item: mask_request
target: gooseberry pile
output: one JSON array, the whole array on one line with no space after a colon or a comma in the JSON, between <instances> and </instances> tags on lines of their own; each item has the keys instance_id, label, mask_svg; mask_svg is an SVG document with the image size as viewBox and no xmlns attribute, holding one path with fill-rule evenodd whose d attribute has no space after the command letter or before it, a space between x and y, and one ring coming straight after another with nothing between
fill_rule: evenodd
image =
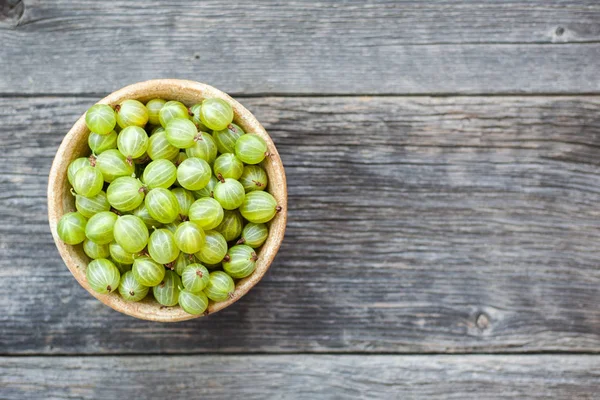
<instances>
[{"instance_id":1,"label":"gooseberry pile","mask_svg":"<svg viewBox=\"0 0 600 400\"><path fill-rule=\"evenodd\" d=\"M104 294L117 291L126 301L139 302L151 292L157 302L164 306L180 305L187 313L197 315L205 312L210 301L219 302L232 297L235 289L235 280L250 276L255 269L258 248L266 241L269 233L267 224L281 209L273 196L265 191L269 179L260 164L270 154L266 142L258 135L245 132L233 122L234 114L231 105L222 99L209 98L189 108L179 101L154 99L145 104L131 99L123 101L114 107L97 103L86 112L85 121L90 131L88 142L92 155L72 160L67 170L77 211L66 213L58 223L57 232L61 240L70 245L82 244L84 253L93 260L86 267L86 277L91 289Z\"/></svg>"}]
</instances>

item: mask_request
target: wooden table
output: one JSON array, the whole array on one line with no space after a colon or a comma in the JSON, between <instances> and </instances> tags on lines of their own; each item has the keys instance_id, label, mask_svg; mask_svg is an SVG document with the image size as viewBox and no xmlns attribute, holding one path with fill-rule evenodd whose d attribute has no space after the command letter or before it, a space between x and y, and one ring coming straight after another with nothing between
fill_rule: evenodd
<instances>
[{"instance_id":1,"label":"wooden table","mask_svg":"<svg viewBox=\"0 0 600 400\"><path fill-rule=\"evenodd\" d=\"M0 11L0 399L55 398L195 398L425 398L555 398L600 398L600 4L596 1L431 1L255 2L243 6L223 1L189 1L1 0ZM149 323L118 314L94 299L76 283L59 257L47 227L46 190L48 169L65 132L84 111L107 93L133 82L160 77L178 77L209 83L232 94L252 111L272 135L285 164L289 187L289 222L286 239L267 277L238 303L210 317L176 324Z\"/></svg>"}]
</instances>

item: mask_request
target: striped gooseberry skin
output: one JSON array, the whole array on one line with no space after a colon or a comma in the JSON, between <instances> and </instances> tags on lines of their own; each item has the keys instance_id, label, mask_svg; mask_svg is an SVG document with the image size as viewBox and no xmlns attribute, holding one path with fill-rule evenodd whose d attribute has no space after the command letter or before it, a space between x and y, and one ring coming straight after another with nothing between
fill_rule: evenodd
<instances>
[{"instance_id":1,"label":"striped gooseberry skin","mask_svg":"<svg viewBox=\"0 0 600 400\"><path fill-rule=\"evenodd\" d=\"M109 249L110 257L115 261L121 264L128 265L133 264L134 260L134 254L128 252L120 245L116 242L111 242L109 245Z\"/></svg>"},{"instance_id":2,"label":"striped gooseberry skin","mask_svg":"<svg viewBox=\"0 0 600 400\"><path fill-rule=\"evenodd\" d=\"M245 195L245 191L242 185L236 180L231 178L227 178L215 185L213 192L214 199L218 201L225 210L232 210L240 207L244 201Z\"/></svg>"},{"instance_id":3,"label":"striped gooseberry skin","mask_svg":"<svg viewBox=\"0 0 600 400\"><path fill-rule=\"evenodd\" d=\"M135 277L132 271L126 271L121 277L119 286L118 290L124 300L132 302L136 302L141 300L146 297L146 296L149 291L149 287L142 285Z\"/></svg>"},{"instance_id":4,"label":"striped gooseberry skin","mask_svg":"<svg viewBox=\"0 0 600 400\"><path fill-rule=\"evenodd\" d=\"M205 197L197 200L191 205L188 214L189 220L195 223L204 230L208 230L215 229L222 221L224 216L224 212L223 208L217 200L209 197Z\"/></svg>"},{"instance_id":5,"label":"striped gooseberry skin","mask_svg":"<svg viewBox=\"0 0 600 400\"><path fill-rule=\"evenodd\" d=\"M129 177L134 173L135 169L133 164L128 163L126 158L116 149L111 149L103 152L96 157L96 166L102 173L105 182L110 183L119 177L127 176Z\"/></svg>"},{"instance_id":6,"label":"striped gooseberry skin","mask_svg":"<svg viewBox=\"0 0 600 400\"><path fill-rule=\"evenodd\" d=\"M177 157L173 160L172 160L176 167L177 166L178 166L184 161L188 158L189 158L185 152L181 151L180 150L178 157Z\"/></svg>"},{"instance_id":7,"label":"striped gooseberry skin","mask_svg":"<svg viewBox=\"0 0 600 400\"><path fill-rule=\"evenodd\" d=\"M252 247L245 245L235 245L229 249L225 258L222 263L224 271L234 279L240 279L251 275L255 270L257 255Z\"/></svg>"},{"instance_id":8,"label":"striped gooseberry skin","mask_svg":"<svg viewBox=\"0 0 600 400\"><path fill-rule=\"evenodd\" d=\"M241 137L244 133L243 129L237 125L232 123L224 129L213 132L213 138L218 150L220 154L231 153L235 153L235 144L239 137Z\"/></svg>"},{"instance_id":9,"label":"striped gooseberry skin","mask_svg":"<svg viewBox=\"0 0 600 400\"><path fill-rule=\"evenodd\" d=\"M102 189L104 181L103 175L97 168L90 166L84 166L78 170L74 177L73 184L73 188L77 194L88 197L92 197L98 194Z\"/></svg>"},{"instance_id":10,"label":"striped gooseberry skin","mask_svg":"<svg viewBox=\"0 0 600 400\"><path fill-rule=\"evenodd\" d=\"M117 148L117 140L118 136L115 131L111 131L111 132L105 135L101 135L93 132L88 136L88 144L93 153L97 155L107 150Z\"/></svg>"},{"instance_id":11,"label":"striped gooseberry skin","mask_svg":"<svg viewBox=\"0 0 600 400\"><path fill-rule=\"evenodd\" d=\"M175 182L177 178L177 168L171 161L164 159L158 159L149 163L144 170L142 177L143 182L149 189L160 188L164 188L166 189L172 186Z\"/></svg>"},{"instance_id":12,"label":"striped gooseberry skin","mask_svg":"<svg viewBox=\"0 0 600 400\"><path fill-rule=\"evenodd\" d=\"M230 104L224 100L216 98L210 98L204 100L201 104L200 115L200 119L203 124L210 129L217 130L225 129L233 120L234 115L233 110Z\"/></svg>"},{"instance_id":13,"label":"striped gooseberry skin","mask_svg":"<svg viewBox=\"0 0 600 400\"><path fill-rule=\"evenodd\" d=\"M208 132L209 128L204 125L200 119L201 103L198 103L193 105L193 106L189 108L189 112L192 114L191 117L192 122L194 123L199 131Z\"/></svg>"},{"instance_id":14,"label":"striped gooseberry skin","mask_svg":"<svg viewBox=\"0 0 600 400\"><path fill-rule=\"evenodd\" d=\"M106 211L110 211L110 205L108 202L105 191L101 191L96 195L92 197L87 197L80 195L76 195L76 199L75 204L76 208L84 217L89 218L99 212Z\"/></svg>"},{"instance_id":15,"label":"striped gooseberry skin","mask_svg":"<svg viewBox=\"0 0 600 400\"><path fill-rule=\"evenodd\" d=\"M177 199L179 206L179 213L180 217L183 216L188 216L190 206L196 201L193 195L190 191L182 188L176 188L171 190Z\"/></svg>"},{"instance_id":16,"label":"striped gooseberry skin","mask_svg":"<svg viewBox=\"0 0 600 400\"><path fill-rule=\"evenodd\" d=\"M109 259L98 259L90 261L86 269L86 278L88 283L93 290L99 293L104 294L117 290L120 282L120 273L117 267Z\"/></svg>"},{"instance_id":17,"label":"striped gooseberry skin","mask_svg":"<svg viewBox=\"0 0 600 400\"><path fill-rule=\"evenodd\" d=\"M123 264L114 260L115 259L110 258L109 260L115 265L121 274L131 270L132 268L132 264Z\"/></svg>"},{"instance_id":18,"label":"striped gooseberry skin","mask_svg":"<svg viewBox=\"0 0 600 400\"><path fill-rule=\"evenodd\" d=\"M75 245L83 242L86 238L85 231L88 220L79 212L71 212L63 215L59 221L57 228L58 235L63 242L70 245Z\"/></svg>"},{"instance_id":19,"label":"striped gooseberry skin","mask_svg":"<svg viewBox=\"0 0 600 400\"><path fill-rule=\"evenodd\" d=\"M241 238L238 242L238 244L245 244L253 248L257 248L261 246L265 242L267 238L269 233L268 228L265 224L258 224L250 222L244 226L242 231Z\"/></svg>"},{"instance_id":20,"label":"striped gooseberry skin","mask_svg":"<svg viewBox=\"0 0 600 400\"><path fill-rule=\"evenodd\" d=\"M205 242L205 235L203 230L196 223L189 221L179 224L174 234L175 242L180 251L188 254L192 254L197 252L201 249Z\"/></svg>"},{"instance_id":21,"label":"striped gooseberry skin","mask_svg":"<svg viewBox=\"0 0 600 400\"><path fill-rule=\"evenodd\" d=\"M149 116L148 111L144 104L136 100L129 99L121 102L116 108L116 117L118 125L122 128L125 128L129 126L134 126L143 127L147 124Z\"/></svg>"},{"instance_id":22,"label":"striped gooseberry skin","mask_svg":"<svg viewBox=\"0 0 600 400\"><path fill-rule=\"evenodd\" d=\"M166 306L173 306L177 305L180 291L179 287L181 287L181 278L173 271L166 271L163 280L157 285L153 287L153 293L155 298L161 305Z\"/></svg>"},{"instance_id":23,"label":"striped gooseberry skin","mask_svg":"<svg viewBox=\"0 0 600 400\"><path fill-rule=\"evenodd\" d=\"M99 244L107 244L113 241L114 237L114 225L118 217L113 212L105 211L96 214L88 220L85 230L86 237L91 240Z\"/></svg>"},{"instance_id":24,"label":"striped gooseberry skin","mask_svg":"<svg viewBox=\"0 0 600 400\"><path fill-rule=\"evenodd\" d=\"M202 291L208 283L209 279L209 272L206 267L201 264L194 263L187 266L184 270L181 276L183 285L185 289L193 293L197 293Z\"/></svg>"},{"instance_id":25,"label":"striped gooseberry skin","mask_svg":"<svg viewBox=\"0 0 600 400\"><path fill-rule=\"evenodd\" d=\"M213 192L214 188L219 181L218 180L214 175L212 175L208 183L204 188L197 191L193 191L193 194L196 200L204 197L213 197Z\"/></svg>"},{"instance_id":26,"label":"striped gooseberry skin","mask_svg":"<svg viewBox=\"0 0 600 400\"><path fill-rule=\"evenodd\" d=\"M185 160L177 167L177 181L182 187L188 190L199 190L205 187L209 183L212 173L210 165L203 159L193 157Z\"/></svg>"},{"instance_id":27,"label":"striped gooseberry skin","mask_svg":"<svg viewBox=\"0 0 600 400\"><path fill-rule=\"evenodd\" d=\"M205 312L208 306L208 298L203 292L193 293L185 289L182 289L179 294L178 302L184 311L192 315L199 315Z\"/></svg>"},{"instance_id":28,"label":"striped gooseberry skin","mask_svg":"<svg viewBox=\"0 0 600 400\"><path fill-rule=\"evenodd\" d=\"M217 156L217 148L214 140L211 135L205 132L199 132L197 135L193 145L185 150L187 157L193 157L200 158L211 164L214 162Z\"/></svg>"},{"instance_id":29,"label":"striped gooseberry skin","mask_svg":"<svg viewBox=\"0 0 600 400\"><path fill-rule=\"evenodd\" d=\"M227 242L223 236L218 231L210 230L205 232L205 244L195 255L198 259L198 260L204 264L216 264L221 262L226 255L228 247Z\"/></svg>"},{"instance_id":30,"label":"striped gooseberry skin","mask_svg":"<svg viewBox=\"0 0 600 400\"><path fill-rule=\"evenodd\" d=\"M220 225L213 230L215 230L222 234L226 241L230 242L238 238L242 232L243 226L243 220L240 214L236 209L232 211L228 210L224 212L224 216Z\"/></svg>"},{"instance_id":31,"label":"striped gooseberry skin","mask_svg":"<svg viewBox=\"0 0 600 400\"><path fill-rule=\"evenodd\" d=\"M150 287L155 286L161 283L165 275L165 267L149 257L143 257L135 258L132 268L132 271L137 281L142 285Z\"/></svg>"},{"instance_id":32,"label":"striped gooseberry skin","mask_svg":"<svg viewBox=\"0 0 600 400\"><path fill-rule=\"evenodd\" d=\"M159 125L160 123L159 115L160 111L166 103L166 101L162 99L152 99L146 103L146 107L148 111L148 122L153 125Z\"/></svg>"},{"instance_id":33,"label":"striped gooseberry skin","mask_svg":"<svg viewBox=\"0 0 600 400\"><path fill-rule=\"evenodd\" d=\"M190 119L185 118L177 118L168 122L167 126L165 127L165 131L167 139L171 145L180 149L186 149L194 146L196 136L199 134L195 125Z\"/></svg>"},{"instance_id":34,"label":"striped gooseberry skin","mask_svg":"<svg viewBox=\"0 0 600 400\"><path fill-rule=\"evenodd\" d=\"M235 290L235 284L233 280L229 275L224 272L220 271L215 271L210 273L209 277L209 281L207 285L203 291L208 298L216 302L224 301L230 298L232 298Z\"/></svg>"},{"instance_id":35,"label":"striped gooseberry skin","mask_svg":"<svg viewBox=\"0 0 600 400\"><path fill-rule=\"evenodd\" d=\"M244 166L242 162L235 155L230 153L226 153L219 156L214 162L213 169L215 177L216 175L219 179L226 178L239 179L243 172Z\"/></svg>"},{"instance_id":36,"label":"striped gooseberry skin","mask_svg":"<svg viewBox=\"0 0 600 400\"><path fill-rule=\"evenodd\" d=\"M170 121L181 118L182 119L190 119L189 111L186 106L182 103L178 101L169 101L164 104L159 113L159 121L162 127L166 128Z\"/></svg>"},{"instance_id":37,"label":"striped gooseberry skin","mask_svg":"<svg viewBox=\"0 0 600 400\"><path fill-rule=\"evenodd\" d=\"M137 208L144 200L144 188L142 184L138 179L131 177L119 177L109 184L106 192L108 201L113 208L120 211L131 211Z\"/></svg>"},{"instance_id":38,"label":"striped gooseberry skin","mask_svg":"<svg viewBox=\"0 0 600 400\"><path fill-rule=\"evenodd\" d=\"M98 244L88 239L83 242L83 249L85 254L92 259L99 259L108 258L110 255L109 248L109 244Z\"/></svg>"},{"instance_id":39,"label":"striped gooseberry skin","mask_svg":"<svg viewBox=\"0 0 600 400\"><path fill-rule=\"evenodd\" d=\"M143 250L147 245L149 238L149 234L148 229L144 223L139 217L132 215L123 215L118 218L114 226L114 239L122 248L124 250L129 253L137 253Z\"/></svg>"},{"instance_id":40,"label":"striped gooseberry skin","mask_svg":"<svg viewBox=\"0 0 600 400\"><path fill-rule=\"evenodd\" d=\"M179 156L179 149L171 145L168 141L166 135L165 131L157 131L151 135L149 139L147 151L148 156L153 160L162 159L172 160Z\"/></svg>"},{"instance_id":41,"label":"striped gooseberry skin","mask_svg":"<svg viewBox=\"0 0 600 400\"><path fill-rule=\"evenodd\" d=\"M257 164L263 161L268 154L268 148L266 142L260 136L253 134L244 134L236 141L235 148L235 154L243 163L250 164Z\"/></svg>"},{"instance_id":42,"label":"striped gooseberry skin","mask_svg":"<svg viewBox=\"0 0 600 400\"><path fill-rule=\"evenodd\" d=\"M174 270L175 270L177 274L181 276L183 272L188 265L193 264L197 262L196 257L192 254L188 254L181 252L177 259L175 260L174 265Z\"/></svg>"},{"instance_id":43,"label":"striped gooseberry skin","mask_svg":"<svg viewBox=\"0 0 600 400\"><path fill-rule=\"evenodd\" d=\"M149 138L145 130L138 126L129 126L125 128L118 134L117 145L118 150L123 154L130 163L135 159L141 157L145 154L148 147Z\"/></svg>"},{"instance_id":44,"label":"striped gooseberry skin","mask_svg":"<svg viewBox=\"0 0 600 400\"><path fill-rule=\"evenodd\" d=\"M90 159L86 157L82 157L74 160L70 163L67 170L67 174L68 180L71 185L73 185L74 178L77 171L81 168L85 166L91 166Z\"/></svg>"},{"instance_id":45,"label":"striped gooseberry skin","mask_svg":"<svg viewBox=\"0 0 600 400\"><path fill-rule=\"evenodd\" d=\"M162 188L155 188L148 192L145 199L145 205L151 217L161 223L166 224L175 221L179 214L179 205L176 197L170 190Z\"/></svg>"},{"instance_id":46,"label":"striped gooseberry skin","mask_svg":"<svg viewBox=\"0 0 600 400\"><path fill-rule=\"evenodd\" d=\"M109 105L101 104L96 104L90 107L86 113L85 119L86 125L90 131L100 135L107 135L113 130L117 122L116 116L114 110Z\"/></svg>"},{"instance_id":47,"label":"striped gooseberry skin","mask_svg":"<svg viewBox=\"0 0 600 400\"><path fill-rule=\"evenodd\" d=\"M152 217L149 213L144 202L134 210L133 209L132 214L138 217L143 221L147 228L157 227L161 227L162 224L154 219Z\"/></svg>"},{"instance_id":48,"label":"striped gooseberry skin","mask_svg":"<svg viewBox=\"0 0 600 400\"><path fill-rule=\"evenodd\" d=\"M163 229L155 229L150 236L148 240L148 251L153 260L161 264L167 264L176 260L180 253L180 251L176 244L174 236L169 230Z\"/></svg>"},{"instance_id":49,"label":"striped gooseberry skin","mask_svg":"<svg viewBox=\"0 0 600 400\"><path fill-rule=\"evenodd\" d=\"M269 193L262 191L254 191L247 194L239 210L244 218L250 222L257 223L264 223L270 221L281 208L277 205L276 199Z\"/></svg>"},{"instance_id":50,"label":"striped gooseberry skin","mask_svg":"<svg viewBox=\"0 0 600 400\"><path fill-rule=\"evenodd\" d=\"M239 183L240 182L244 188L246 193L257 190L265 190L267 186L268 182L268 178L266 173L264 169L257 165L248 165L245 166L242 174L239 179Z\"/></svg>"}]
</instances>

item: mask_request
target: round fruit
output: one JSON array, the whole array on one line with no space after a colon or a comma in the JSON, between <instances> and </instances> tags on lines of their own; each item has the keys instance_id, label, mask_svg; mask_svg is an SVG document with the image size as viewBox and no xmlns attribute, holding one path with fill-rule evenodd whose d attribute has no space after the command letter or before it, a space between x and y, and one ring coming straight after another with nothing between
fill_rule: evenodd
<instances>
[{"instance_id":1,"label":"round fruit","mask_svg":"<svg viewBox=\"0 0 600 400\"><path fill-rule=\"evenodd\" d=\"M149 213L144 202L138 207L132 211L132 214L142 219L147 228L160 227L161 223L152 218Z\"/></svg>"},{"instance_id":2,"label":"round fruit","mask_svg":"<svg viewBox=\"0 0 600 400\"><path fill-rule=\"evenodd\" d=\"M180 306L188 313L194 315L199 315L205 312L208 306L208 298L203 292L193 293L185 289L180 291L178 301Z\"/></svg>"},{"instance_id":3,"label":"round fruit","mask_svg":"<svg viewBox=\"0 0 600 400\"><path fill-rule=\"evenodd\" d=\"M113 131L117 121L114 110L108 105L102 104L97 104L89 108L86 114L85 121L87 126L90 131L100 135L106 135Z\"/></svg>"},{"instance_id":4,"label":"round fruit","mask_svg":"<svg viewBox=\"0 0 600 400\"><path fill-rule=\"evenodd\" d=\"M205 231L205 244L199 252L195 253L196 257L204 264L216 264L222 261L226 254L228 248L227 243L225 239L219 232L213 231Z\"/></svg>"},{"instance_id":5,"label":"round fruit","mask_svg":"<svg viewBox=\"0 0 600 400\"><path fill-rule=\"evenodd\" d=\"M168 141L166 135L165 131L155 131L149 139L147 151L148 156L153 160L163 159L172 160L179 156L179 149L171 145Z\"/></svg>"},{"instance_id":6,"label":"round fruit","mask_svg":"<svg viewBox=\"0 0 600 400\"><path fill-rule=\"evenodd\" d=\"M93 290L99 293L104 294L117 290L120 282L120 273L116 266L109 259L96 259L89 263L86 269L86 278L88 283Z\"/></svg>"},{"instance_id":7,"label":"round fruit","mask_svg":"<svg viewBox=\"0 0 600 400\"><path fill-rule=\"evenodd\" d=\"M162 282L157 285L153 287L153 292L154 296L158 303L164 306L175 306L178 302L179 295L180 291L181 281L180 277L173 271L166 271Z\"/></svg>"},{"instance_id":8,"label":"round fruit","mask_svg":"<svg viewBox=\"0 0 600 400\"><path fill-rule=\"evenodd\" d=\"M247 164L257 164L264 160L264 159L268 154L268 148L266 143L260 136L253 134L245 134L238 139L235 145L235 154L241 161Z\"/></svg>"},{"instance_id":9,"label":"round fruit","mask_svg":"<svg viewBox=\"0 0 600 400\"><path fill-rule=\"evenodd\" d=\"M240 182L244 188L246 193L257 190L265 190L267 186L268 182L268 178L266 173L264 169L257 165L249 165L245 166L242 174L239 179L239 183Z\"/></svg>"},{"instance_id":10,"label":"round fruit","mask_svg":"<svg viewBox=\"0 0 600 400\"><path fill-rule=\"evenodd\" d=\"M224 216L224 212L223 208L217 200L209 197L201 198L195 201L191 206L188 213L189 220L195 223L204 230L208 230L215 229L222 221Z\"/></svg>"},{"instance_id":11,"label":"round fruit","mask_svg":"<svg viewBox=\"0 0 600 400\"><path fill-rule=\"evenodd\" d=\"M234 279L240 279L249 276L254 272L256 264L257 255L252 247L245 245L237 245L230 248L223 261L223 270Z\"/></svg>"},{"instance_id":12,"label":"round fruit","mask_svg":"<svg viewBox=\"0 0 600 400\"><path fill-rule=\"evenodd\" d=\"M231 178L236 180L239 179L243 172L244 166L242 162L233 154L227 153L219 156L215 161L213 166L214 174L218 179Z\"/></svg>"},{"instance_id":13,"label":"round fruit","mask_svg":"<svg viewBox=\"0 0 600 400\"><path fill-rule=\"evenodd\" d=\"M181 163L177 168L177 180L182 187L189 190L199 190L205 187L208 183L212 174L210 166L207 162L199 158L188 158Z\"/></svg>"},{"instance_id":14,"label":"round fruit","mask_svg":"<svg viewBox=\"0 0 600 400\"><path fill-rule=\"evenodd\" d=\"M78 171L80 169L85 166L91 166L90 160L91 159L86 157L82 157L76 159L70 163L68 167L67 174L68 180L71 185L73 185L73 183L75 175Z\"/></svg>"},{"instance_id":15,"label":"round fruit","mask_svg":"<svg viewBox=\"0 0 600 400\"><path fill-rule=\"evenodd\" d=\"M145 199L145 205L151 217L161 223L166 224L174 221L179 216L179 205L176 197L170 190L162 188L155 188L148 192Z\"/></svg>"},{"instance_id":16,"label":"round fruit","mask_svg":"<svg viewBox=\"0 0 600 400\"><path fill-rule=\"evenodd\" d=\"M105 211L96 214L89 219L85 228L85 234L87 238L99 244L107 244L113 241L114 237L114 225L118 217L113 212Z\"/></svg>"},{"instance_id":17,"label":"round fruit","mask_svg":"<svg viewBox=\"0 0 600 400\"><path fill-rule=\"evenodd\" d=\"M183 253L192 254L198 252L203 246L205 242L205 235L203 230L196 224L190 221L180 223L174 235L176 245Z\"/></svg>"},{"instance_id":18,"label":"round fruit","mask_svg":"<svg viewBox=\"0 0 600 400\"><path fill-rule=\"evenodd\" d=\"M205 132L209 131L209 128L204 125L201 121L200 119L201 103L198 103L189 108L189 112L191 115L192 121L196 126L199 131L201 131Z\"/></svg>"},{"instance_id":19,"label":"round fruit","mask_svg":"<svg viewBox=\"0 0 600 400\"><path fill-rule=\"evenodd\" d=\"M134 260L134 254L128 252L121 246L116 242L112 242L109 246L109 252L112 259L120 264L129 265L133 264Z\"/></svg>"},{"instance_id":20,"label":"round fruit","mask_svg":"<svg viewBox=\"0 0 600 400\"><path fill-rule=\"evenodd\" d=\"M139 283L132 271L127 271L121 276L120 283L118 290L122 297L127 301L137 302L145 298L150 288Z\"/></svg>"},{"instance_id":21,"label":"round fruit","mask_svg":"<svg viewBox=\"0 0 600 400\"><path fill-rule=\"evenodd\" d=\"M148 111L142 103L136 100L125 100L116 107L116 117L118 125L122 128L125 128L129 126L133 126L144 127L148 121L149 116Z\"/></svg>"},{"instance_id":22,"label":"round fruit","mask_svg":"<svg viewBox=\"0 0 600 400\"><path fill-rule=\"evenodd\" d=\"M135 171L133 164L128 163L126 158L116 149L110 149L100 153L96 159L96 166L100 171L105 181L109 183L119 177L126 176L131 177Z\"/></svg>"},{"instance_id":23,"label":"round fruit","mask_svg":"<svg viewBox=\"0 0 600 400\"><path fill-rule=\"evenodd\" d=\"M117 148L117 142L118 136L115 131L111 131L111 132L105 135L101 135L96 133L91 133L88 137L88 144L93 153L97 155L107 150Z\"/></svg>"},{"instance_id":24,"label":"round fruit","mask_svg":"<svg viewBox=\"0 0 600 400\"><path fill-rule=\"evenodd\" d=\"M96 259L107 258L110 256L109 247L106 243L101 245L94 242L88 239L86 239L83 244L83 249L85 254L92 259Z\"/></svg>"},{"instance_id":25,"label":"round fruit","mask_svg":"<svg viewBox=\"0 0 600 400\"><path fill-rule=\"evenodd\" d=\"M149 242L149 234L148 229L140 217L132 215L123 215L117 219L114 225L114 239L121 248L128 253L137 253L143 250Z\"/></svg>"},{"instance_id":26,"label":"round fruit","mask_svg":"<svg viewBox=\"0 0 600 400\"><path fill-rule=\"evenodd\" d=\"M151 162L147 165L143 173L142 178L145 185L150 189L158 188L158 187L167 189L173 185L177 178L177 168L171 161L164 159L159 159Z\"/></svg>"},{"instance_id":27,"label":"round fruit","mask_svg":"<svg viewBox=\"0 0 600 400\"><path fill-rule=\"evenodd\" d=\"M138 179L124 176L115 179L107 188L107 197L108 201L112 207L120 211L130 211L136 209L144 200L145 190L142 184Z\"/></svg>"},{"instance_id":28,"label":"round fruit","mask_svg":"<svg viewBox=\"0 0 600 400\"><path fill-rule=\"evenodd\" d=\"M222 221L220 225L214 229L221 233L227 242L237 239L240 235L242 231L243 225L243 220L240 214L237 210L229 211L229 210L224 212L224 216Z\"/></svg>"},{"instance_id":29,"label":"round fruit","mask_svg":"<svg viewBox=\"0 0 600 400\"><path fill-rule=\"evenodd\" d=\"M150 236L148 242L148 251L153 260L161 264L167 264L176 260L180 253L180 251L176 244L173 233L165 229L156 229Z\"/></svg>"},{"instance_id":30,"label":"round fruit","mask_svg":"<svg viewBox=\"0 0 600 400\"><path fill-rule=\"evenodd\" d=\"M234 115L233 110L230 104L224 100L215 98L205 99L202 103L200 111L200 119L205 126L213 130L221 130L226 128L233 120Z\"/></svg>"},{"instance_id":31,"label":"round fruit","mask_svg":"<svg viewBox=\"0 0 600 400\"><path fill-rule=\"evenodd\" d=\"M232 278L224 272L220 271L215 271L209 274L209 281L204 291L208 298L216 302L224 301L228 299L233 297L235 289L235 284Z\"/></svg>"},{"instance_id":32,"label":"round fruit","mask_svg":"<svg viewBox=\"0 0 600 400\"><path fill-rule=\"evenodd\" d=\"M182 274L182 280L184 288L187 290L194 293L200 292L207 286L209 279L209 273L207 269L203 265L199 264L189 264L184 270Z\"/></svg>"},{"instance_id":33,"label":"round fruit","mask_svg":"<svg viewBox=\"0 0 600 400\"><path fill-rule=\"evenodd\" d=\"M262 191L254 191L247 194L239 210L244 218L250 222L259 223L264 223L270 221L281 208L277 204L276 200L270 193Z\"/></svg>"},{"instance_id":34,"label":"round fruit","mask_svg":"<svg viewBox=\"0 0 600 400\"><path fill-rule=\"evenodd\" d=\"M148 143L149 141L148 136L145 130L137 126L128 126L121 131L118 136L117 143L118 150L125 156L129 163L134 159L141 157L145 154L148 147Z\"/></svg>"},{"instance_id":35,"label":"round fruit","mask_svg":"<svg viewBox=\"0 0 600 400\"><path fill-rule=\"evenodd\" d=\"M87 197L92 197L98 194L102 189L104 181L102 173L97 168L90 166L84 166L78 170L74 177L73 188L77 194Z\"/></svg>"},{"instance_id":36,"label":"round fruit","mask_svg":"<svg viewBox=\"0 0 600 400\"><path fill-rule=\"evenodd\" d=\"M180 217L184 216L184 217L188 216L190 207L195 201L194 197L191 192L185 189L181 188L176 188L171 190L177 199L179 206L179 213Z\"/></svg>"},{"instance_id":37,"label":"round fruit","mask_svg":"<svg viewBox=\"0 0 600 400\"><path fill-rule=\"evenodd\" d=\"M165 129L167 139L171 145L180 149L186 149L194 146L196 136L198 135L197 129L193 122L188 119L178 118L170 121Z\"/></svg>"},{"instance_id":38,"label":"round fruit","mask_svg":"<svg viewBox=\"0 0 600 400\"><path fill-rule=\"evenodd\" d=\"M261 246L266 240L268 236L268 227L264 224L257 224L251 222L245 225L242 231L241 238L238 242L238 244L245 244L253 248L257 248Z\"/></svg>"},{"instance_id":39,"label":"round fruit","mask_svg":"<svg viewBox=\"0 0 600 400\"><path fill-rule=\"evenodd\" d=\"M213 137L216 145L219 152L223 154L228 153L235 153L235 144L238 138L242 136L244 132L241 127L237 125L232 123L224 129L213 132Z\"/></svg>"},{"instance_id":40,"label":"round fruit","mask_svg":"<svg viewBox=\"0 0 600 400\"><path fill-rule=\"evenodd\" d=\"M67 244L72 245L78 244L84 241L86 238L85 232L87 220L83 215L78 212L71 212L63 215L59 221L57 228L57 233L61 240Z\"/></svg>"},{"instance_id":41,"label":"round fruit","mask_svg":"<svg viewBox=\"0 0 600 400\"><path fill-rule=\"evenodd\" d=\"M227 178L217 183L213 192L214 199L218 201L225 210L232 210L238 208L244 203L245 191L242 185L236 180L231 178Z\"/></svg>"},{"instance_id":42,"label":"round fruit","mask_svg":"<svg viewBox=\"0 0 600 400\"><path fill-rule=\"evenodd\" d=\"M186 153L188 157L193 157L200 158L211 164L214 162L217 156L217 148L212 136L207 133L203 132L199 132L196 137L193 146L186 149Z\"/></svg>"},{"instance_id":43,"label":"round fruit","mask_svg":"<svg viewBox=\"0 0 600 400\"><path fill-rule=\"evenodd\" d=\"M165 268L160 264L149 257L139 257L134 260L132 271L137 281L142 285L150 287L158 285L163 279L165 275Z\"/></svg>"},{"instance_id":44,"label":"round fruit","mask_svg":"<svg viewBox=\"0 0 600 400\"><path fill-rule=\"evenodd\" d=\"M190 118L188 109L181 102L177 101L169 101L164 104L159 113L159 121L162 127L166 128L170 121L180 118L186 119Z\"/></svg>"},{"instance_id":45,"label":"round fruit","mask_svg":"<svg viewBox=\"0 0 600 400\"><path fill-rule=\"evenodd\" d=\"M193 191L194 196L197 200L198 199L205 197L213 197L213 194L214 188L219 181L214 175L212 175L209 182L208 183L204 188L197 191Z\"/></svg>"}]
</instances>

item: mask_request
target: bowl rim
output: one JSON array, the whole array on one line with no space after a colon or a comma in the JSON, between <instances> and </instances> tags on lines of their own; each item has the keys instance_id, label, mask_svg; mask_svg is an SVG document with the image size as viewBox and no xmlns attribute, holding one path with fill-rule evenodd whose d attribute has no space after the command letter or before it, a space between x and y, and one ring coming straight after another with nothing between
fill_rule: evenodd
<instances>
[{"instance_id":1,"label":"bowl rim","mask_svg":"<svg viewBox=\"0 0 600 400\"><path fill-rule=\"evenodd\" d=\"M90 134L85 122L85 113L78 119L63 139L54 157L48 179L47 197L48 201L48 220L53 238L60 255L68 269L83 288L96 298L113 309L127 315L145 320L163 322L174 322L192 319L214 313L227 307L242 297L260 281L269 268L283 241L287 222L287 185L285 171L277 149L270 136L254 115L238 102L227 94L209 85L191 80L171 79L154 79L126 86L101 99L97 104L108 104L113 106L126 99L138 99L143 102L153 98L163 98L167 100L177 100L176 96L183 93L199 102L203 98L220 98L232 105L234 112L234 122L249 132L259 135L266 141L271 155L264 166L269 178L269 185L267 189L277 200L278 204L283 208L270 223L269 236L261 249L255 270L251 275L236 282L234 296L226 301L215 303L211 301L206 313L199 315L188 314L180 307L163 307L150 296L140 302L127 302L116 292L108 294L100 294L91 289L85 277L85 268L79 264L88 262L79 245L71 246L64 243L58 236L56 228L58 222L64 213L68 212L65 197L69 184L65 176L69 163L76 158L75 154L77 144L81 147L81 140ZM275 188L272 182L278 183Z\"/></svg>"}]
</instances>

